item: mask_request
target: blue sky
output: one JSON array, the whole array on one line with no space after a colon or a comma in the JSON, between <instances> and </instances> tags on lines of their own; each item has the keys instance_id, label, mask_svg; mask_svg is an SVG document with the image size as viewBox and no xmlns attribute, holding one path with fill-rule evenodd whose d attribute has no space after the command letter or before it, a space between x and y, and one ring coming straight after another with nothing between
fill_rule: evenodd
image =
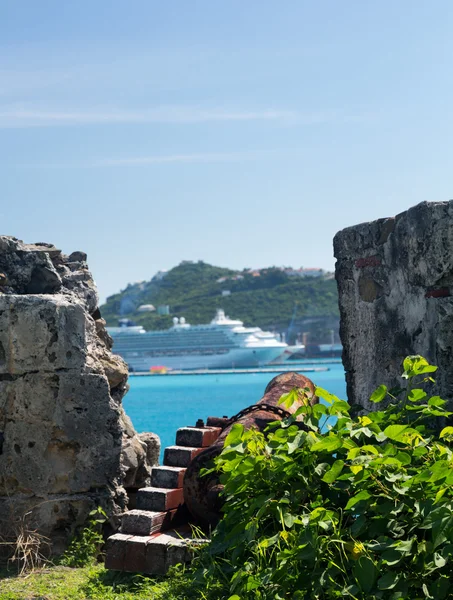
<instances>
[{"instance_id":1,"label":"blue sky","mask_svg":"<svg viewBox=\"0 0 453 600\"><path fill-rule=\"evenodd\" d=\"M331 238L339 229L363 221L393 215L423 200L435 201L451 199L453 119L452 114L453 3L449 0L348 1L260 0L122 1L0 0L0 232L32 242L53 242L65 251L86 250L102 299L131 282L150 278L158 269L170 268L184 259L201 260L235 268L280 265L334 267Z\"/></svg>"}]
</instances>

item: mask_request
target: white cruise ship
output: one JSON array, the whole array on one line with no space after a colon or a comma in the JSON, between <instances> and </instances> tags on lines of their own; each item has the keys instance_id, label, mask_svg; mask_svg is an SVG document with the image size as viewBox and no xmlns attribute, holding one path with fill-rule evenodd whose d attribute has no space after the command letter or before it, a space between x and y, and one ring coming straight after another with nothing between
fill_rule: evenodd
<instances>
[{"instance_id":1,"label":"white cruise ship","mask_svg":"<svg viewBox=\"0 0 453 600\"><path fill-rule=\"evenodd\" d=\"M159 367L175 369L201 369L255 367L269 364L284 353L287 344L278 340L276 336L257 327L245 328L242 321L233 320L226 316L223 310L219 309L210 324L193 326L187 323L183 317L173 319L173 327L164 331L147 331L141 326L108 327L107 330L114 340L113 351L126 361L130 370L144 372Z\"/></svg>"}]
</instances>

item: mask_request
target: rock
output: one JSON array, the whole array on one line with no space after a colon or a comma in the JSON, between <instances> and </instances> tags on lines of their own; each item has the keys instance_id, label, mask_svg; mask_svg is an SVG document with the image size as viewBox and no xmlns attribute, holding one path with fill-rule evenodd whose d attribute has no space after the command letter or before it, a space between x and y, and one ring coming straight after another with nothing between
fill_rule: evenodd
<instances>
[{"instance_id":1,"label":"rock","mask_svg":"<svg viewBox=\"0 0 453 600\"><path fill-rule=\"evenodd\" d=\"M343 358L346 374L349 401L371 409L376 407L369 402L370 395L378 385L384 384L390 387L401 384L402 362L406 355L420 354L438 367L435 392L446 399L453 399L453 372L451 368L451 352L453 341L453 201L433 203L424 202L396 216L347 228L335 235L334 246L341 318L340 333L344 349Z\"/></svg>"},{"instance_id":2,"label":"rock","mask_svg":"<svg viewBox=\"0 0 453 600\"><path fill-rule=\"evenodd\" d=\"M156 434L149 432L145 432L143 433L139 433L138 435L141 441L145 443L147 447L147 455L148 463L152 466L157 466L159 462L159 458L161 447L160 438Z\"/></svg>"},{"instance_id":3,"label":"rock","mask_svg":"<svg viewBox=\"0 0 453 600\"><path fill-rule=\"evenodd\" d=\"M123 360L110 352L111 341L99 312L97 290L86 264L86 254L79 252L66 256L50 244L25 244L15 238L0 236L0 284L3 292L0 296L0 528L2 536L11 537L26 513L27 526L50 538L54 553L62 550L76 527L84 523L90 510L101 504L113 520L125 510L127 502L125 487L139 487L149 483L150 467L147 444L139 438L120 404L127 389L128 368Z\"/></svg>"},{"instance_id":4,"label":"rock","mask_svg":"<svg viewBox=\"0 0 453 600\"><path fill-rule=\"evenodd\" d=\"M69 255L68 260L70 262L86 262L87 260L87 254L83 252L79 251L75 251Z\"/></svg>"},{"instance_id":5,"label":"rock","mask_svg":"<svg viewBox=\"0 0 453 600\"><path fill-rule=\"evenodd\" d=\"M99 316L92 315L95 320L96 331L98 336L104 344L109 351L113 346L113 339L109 334L106 329L106 321L100 317L100 311L99 311Z\"/></svg>"}]
</instances>

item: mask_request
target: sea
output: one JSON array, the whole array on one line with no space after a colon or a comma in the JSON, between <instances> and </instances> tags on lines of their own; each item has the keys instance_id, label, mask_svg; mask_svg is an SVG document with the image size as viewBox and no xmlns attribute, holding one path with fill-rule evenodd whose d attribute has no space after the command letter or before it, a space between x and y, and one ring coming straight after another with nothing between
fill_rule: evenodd
<instances>
[{"instance_id":1,"label":"sea","mask_svg":"<svg viewBox=\"0 0 453 600\"><path fill-rule=\"evenodd\" d=\"M162 449L175 443L176 430L181 427L195 425L198 419L206 420L210 416L232 416L244 408L253 404L260 400L269 381L279 373L264 372L205 374L131 376L129 379L130 389L123 400L123 405L137 432L151 431L159 435ZM340 360L329 359L328 361L312 360L285 364L285 369L290 364L293 370L309 377L316 385L324 388L342 399L346 399L346 389L343 365Z\"/></svg>"}]
</instances>

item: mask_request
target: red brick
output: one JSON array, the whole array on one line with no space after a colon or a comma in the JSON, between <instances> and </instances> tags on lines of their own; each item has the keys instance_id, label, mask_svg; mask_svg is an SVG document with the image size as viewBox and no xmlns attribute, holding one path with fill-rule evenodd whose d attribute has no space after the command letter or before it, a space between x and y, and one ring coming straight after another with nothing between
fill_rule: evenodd
<instances>
[{"instance_id":1,"label":"red brick","mask_svg":"<svg viewBox=\"0 0 453 600\"><path fill-rule=\"evenodd\" d=\"M187 469L181 467L159 466L157 467L153 467L151 473L151 487L167 488L171 488L171 489L183 487L184 476Z\"/></svg>"},{"instance_id":2,"label":"red brick","mask_svg":"<svg viewBox=\"0 0 453 600\"><path fill-rule=\"evenodd\" d=\"M107 540L105 548L105 568L108 569L123 571L126 553L126 546L127 540L133 536L120 533L117 534L110 536Z\"/></svg>"},{"instance_id":3,"label":"red brick","mask_svg":"<svg viewBox=\"0 0 453 600\"><path fill-rule=\"evenodd\" d=\"M375 267L381 265L382 261L381 260L378 256L369 256L371 257L366 257L360 258L355 261L355 266L358 268L371 267Z\"/></svg>"},{"instance_id":4,"label":"red brick","mask_svg":"<svg viewBox=\"0 0 453 600\"><path fill-rule=\"evenodd\" d=\"M137 495L137 505L138 509L158 512L162 512L176 508L184 502L182 488L172 489L148 487L140 489Z\"/></svg>"},{"instance_id":5,"label":"red brick","mask_svg":"<svg viewBox=\"0 0 453 600\"><path fill-rule=\"evenodd\" d=\"M450 289L445 287L444 288L440 288L428 290L425 294L426 299L427 298L432 298L449 297L450 295Z\"/></svg>"},{"instance_id":6,"label":"red brick","mask_svg":"<svg viewBox=\"0 0 453 600\"><path fill-rule=\"evenodd\" d=\"M158 512L143 510L132 510L125 513L122 516L121 532L125 534L146 536L158 532L166 530L170 528L176 515L177 509L173 509L165 512Z\"/></svg>"},{"instance_id":7,"label":"red brick","mask_svg":"<svg viewBox=\"0 0 453 600\"><path fill-rule=\"evenodd\" d=\"M176 445L188 447L207 447L213 444L221 433L222 429L218 427L205 427L201 428L195 427L186 427L178 429L176 436Z\"/></svg>"},{"instance_id":8,"label":"red brick","mask_svg":"<svg viewBox=\"0 0 453 600\"><path fill-rule=\"evenodd\" d=\"M191 539L183 538L179 532L175 530L156 536L147 544L146 567L146 573L153 574L165 574L170 566L186 562L191 559L192 553L190 548Z\"/></svg>"},{"instance_id":9,"label":"red brick","mask_svg":"<svg viewBox=\"0 0 453 600\"><path fill-rule=\"evenodd\" d=\"M190 463L193 458L199 454L204 451L204 448L198 448L178 446L168 446L164 452L164 466L170 466L187 467Z\"/></svg>"},{"instance_id":10,"label":"red brick","mask_svg":"<svg viewBox=\"0 0 453 600\"><path fill-rule=\"evenodd\" d=\"M126 542L126 551L124 563L124 570L130 572L144 572L146 568L146 545L150 538L150 536L131 536Z\"/></svg>"}]
</instances>

